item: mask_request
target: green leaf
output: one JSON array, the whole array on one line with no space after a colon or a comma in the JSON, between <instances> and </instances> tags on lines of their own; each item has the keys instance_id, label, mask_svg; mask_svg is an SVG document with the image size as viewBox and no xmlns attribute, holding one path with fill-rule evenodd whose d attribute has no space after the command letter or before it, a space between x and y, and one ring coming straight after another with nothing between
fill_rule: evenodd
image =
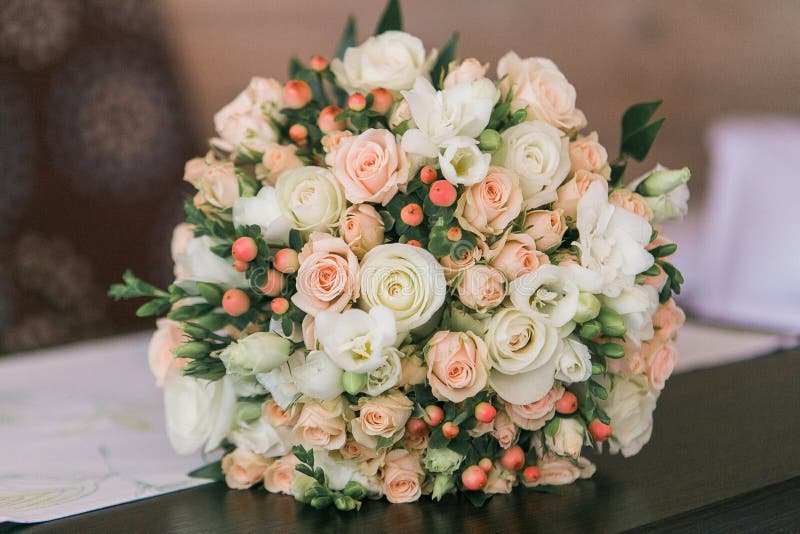
<instances>
[{"instance_id":1,"label":"green leaf","mask_svg":"<svg viewBox=\"0 0 800 534\"><path fill-rule=\"evenodd\" d=\"M299 231L295 229L291 229L289 235L289 243L291 248L299 252L302 248L304 244L303 240L302 235Z\"/></svg>"},{"instance_id":2,"label":"green leaf","mask_svg":"<svg viewBox=\"0 0 800 534\"><path fill-rule=\"evenodd\" d=\"M613 187L620 185L623 181L624 176L627 165L627 161L623 159L620 163L612 163L610 166L611 171L610 176L610 185Z\"/></svg>"},{"instance_id":3,"label":"green leaf","mask_svg":"<svg viewBox=\"0 0 800 534\"><path fill-rule=\"evenodd\" d=\"M300 76L301 72L305 70L305 68L301 62L295 57L293 57L290 59L288 75L289 73L289 79L296 79Z\"/></svg>"},{"instance_id":4,"label":"green leaf","mask_svg":"<svg viewBox=\"0 0 800 534\"><path fill-rule=\"evenodd\" d=\"M650 250L650 253L656 258L660 258L669 256L675 253L677 249L677 244L673 243L662 245Z\"/></svg>"},{"instance_id":5,"label":"green leaf","mask_svg":"<svg viewBox=\"0 0 800 534\"><path fill-rule=\"evenodd\" d=\"M377 25L374 34L375 36L388 31L403 31L402 14L399 0L389 0L386 5Z\"/></svg>"},{"instance_id":6,"label":"green leaf","mask_svg":"<svg viewBox=\"0 0 800 534\"><path fill-rule=\"evenodd\" d=\"M479 508L483 507L488 500L492 498L492 494L485 493L482 491L463 491L462 493L465 497L474 507Z\"/></svg>"},{"instance_id":7,"label":"green leaf","mask_svg":"<svg viewBox=\"0 0 800 534\"><path fill-rule=\"evenodd\" d=\"M223 290L218 286L214 284L205 282L198 282L197 287L199 294L205 299L207 303L216 306L220 306L223 294Z\"/></svg>"},{"instance_id":8,"label":"green leaf","mask_svg":"<svg viewBox=\"0 0 800 534\"><path fill-rule=\"evenodd\" d=\"M193 305L189 305L176 308L167 315L168 318L176 321L184 321L197 318L210 312L214 309L215 306L208 304L197 304Z\"/></svg>"},{"instance_id":9,"label":"green leaf","mask_svg":"<svg viewBox=\"0 0 800 534\"><path fill-rule=\"evenodd\" d=\"M123 284L113 284L109 289L108 296L114 300L124 300L142 297L168 297L169 294L142 280L135 276L132 271L126 270L122 276Z\"/></svg>"},{"instance_id":10,"label":"green leaf","mask_svg":"<svg viewBox=\"0 0 800 534\"><path fill-rule=\"evenodd\" d=\"M193 478L208 479L219 481L224 480L225 476L221 466L221 460L213 462L188 473L188 476Z\"/></svg>"},{"instance_id":11,"label":"green leaf","mask_svg":"<svg viewBox=\"0 0 800 534\"><path fill-rule=\"evenodd\" d=\"M356 46L356 33L357 29L356 24L356 20L353 16L349 16L337 47L335 55L336 58L343 59L346 49Z\"/></svg>"},{"instance_id":12,"label":"green leaf","mask_svg":"<svg viewBox=\"0 0 800 534\"><path fill-rule=\"evenodd\" d=\"M608 393L605 387L600 384L592 379L590 379L587 383L590 393L595 397L604 400L608 398Z\"/></svg>"},{"instance_id":13,"label":"green leaf","mask_svg":"<svg viewBox=\"0 0 800 534\"><path fill-rule=\"evenodd\" d=\"M458 33L454 32L443 48L440 52L430 74L433 84L436 88L440 88L447 71L449 64L454 60L459 37Z\"/></svg>"},{"instance_id":14,"label":"green leaf","mask_svg":"<svg viewBox=\"0 0 800 534\"><path fill-rule=\"evenodd\" d=\"M157 298L144 304L137 309L136 314L139 317L159 316L166 312L172 306L168 298Z\"/></svg>"},{"instance_id":15,"label":"green leaf","mask_svg":"<svg viewBox=\"0 0 800 534\"><path fill-rule=\"evenodd\" d=\"M554 437L558 431L560 424L560 418L556 417L547 423L544 428L544 434L550 437Z\"/></svg>"},{"instance_id":16,"label":"green leaf","mask_svg":"<svg viewBox=\"0 0 800 534\"><path fill-rule=\"evenodd\" d=\"M623 139L646 125L660 105L663 103L663 99L656 100L658 101L638 103L628 108L624 113L622 119L622 135Z\"/></svg>"},{"instance_id":17,"label":"green leaf","mask_svg":"<svg viewBox=\"0 0 800 534\"><path fill-rule=\"evenodd\" d=\"M633 132L622 140L621 152L630 156L640 162L645 159L665 119L662 118L648 125Z\"/></svg>"}]
</instances>

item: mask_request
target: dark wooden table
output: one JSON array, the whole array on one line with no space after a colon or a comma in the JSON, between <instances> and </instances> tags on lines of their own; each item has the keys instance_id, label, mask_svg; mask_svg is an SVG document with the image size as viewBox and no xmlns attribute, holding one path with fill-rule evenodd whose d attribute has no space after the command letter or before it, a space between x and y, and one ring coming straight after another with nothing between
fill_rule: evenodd
<instances>
[{"instance_id":1,"label":"dark wooden table","mask_svg":"<svg viewBox=\"0 0 800 534\"><path fill-rule=\"evenodd\" d=\"M220 485L210 485L43 524L0 526L0 531L48 532L52 531L129 532L292 532L297 531L356 532L361 534L431 532L461 532L465 533L587 531L610 532L630 529L715 532L751 532L800 531L800 348L753 360L675 376L659 400L652 442L636 457L628 459L607 455L597 458L598 471L593 479L562 488L559 495L537 493L520 489L507 496L496 496L482 509L474 509L463 500L450 495L437 505L426 499L414 505L390 505L384 502L366 502L360 513L345 514L332 511L316 511L287 497L267 494L263 490L231 491Z\"/></svg>"}]
</instances>

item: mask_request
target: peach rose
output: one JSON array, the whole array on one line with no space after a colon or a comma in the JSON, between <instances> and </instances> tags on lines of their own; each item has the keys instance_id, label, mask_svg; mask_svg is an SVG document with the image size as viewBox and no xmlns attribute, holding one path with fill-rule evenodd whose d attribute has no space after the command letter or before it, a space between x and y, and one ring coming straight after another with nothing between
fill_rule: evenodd
<instances>
[{"instance_id":1,"label":"peach rose","mask_svg":"<svg viewBox=\"0 0 800 534\"><path fill-rule=\"evenodd\" d=\"M510 493L517 482L517 478L516 473L503 468L500 462L495 462L494 466L489 472L487 476L487 483L483 490L486 494L506 494Z\"/></svg>"},{"instance_id":2,"label":"peach rose","mask_svg":"<svg viewBox=\"0 0 800 534\"><path fill-rule=\"evenodd\" d=\"M326 310L341 312L359 297L358 276L359 267L357 257L343 240L322 232L313 232L298 257L300 264L296 281L297 293L292 296L292 302L299 308L312 316Z\"/></svg>"},{"instance_id":3,"label":"peach rose","mask_svg":"<svg viewBox=\"0 0 800 534\"><path fill-rule=\"evenodd\" d=\"M413 346L413 351L409 351L405 346L401 351L407 354L401 358L401 375L395 387L403 387L409 385L415 385L424 383L426 378L427 372L423 359L417 353L419 347Z\"/></svg>"},{"instance_id":4,"label":"peach rose","mask_svg":"<svg viewBox=\"0 0 800 534\"><path fill-rule=\"evenodd\" d=\"M557 189L557 199L552 205L553 209L561 209L566 217L574 221L577 216L577 208L579 200L588 190L591 185L596 182L601 183L605 190L608 191L608 182L606 178L601 175L582 170L575 173L574 177L566 182Z\"/></svg>"},{"instance_id":5,"label":"peach rose","mask_svg":"<svg viewBox=\"0 0 800 534\"><path fill-rule=\"evenodd\" d=\"M458 259L454 259L450 253L446 256L439 258L439 262L444 269L445 279L449 282L455 279L460 273L474 265L481 256L481 250L477 247L470 249L464 249Z\"/></svg>"},{"instance_id":6,"label":"peach rose","mask_svg":"<svg viewBox=\"0 0 800 534\"><path fill-rule=\"evenodd\" d=\"M245 489L249 488L261 480L265 471L270 464L270 460L259 454L237 447L234 451L226 455L222 459L221 466L225 476L226 483L230 489Z\"/></svg>"},{"instance_id":7,"label":"peach rose","mask_svg":"<svg viewBox=\"0 0 800 534\"><path fill-rule=\"evenodd\" d=\"M263 473L264 486L267 491L274 493L290 494L290 487L297 473L295 468L299 463L299 461L292 452L272 462Z\"/></svg>"},{"instance_id":8,"label":"peach rose","mask_svg":"<svg viewBox=\"0 0 800 534\"><path fill-rule=\"evenodd\" d=\"M384 221L375 208L368 204L357 204L348 208L343 215L339 224L339 232L341 237L348 245L358 258L362 258L369 250L383 243L384 237Z\"/></svg>"},{"instance_id":9,"label":"peach rose","mask_svg":"<svg viewBox=\"0 0 800 534\"><path fill-rule=\"evenodd\" d=\"M270 399L262 405L262 416L272 427L287 426L293 426L298 418L300 410L298 403L294 403L289 409L285 410L279 406L274 399Z\"/></svg>"},{"instance_id":10,"label":"peach rose","mask_svg":"<svg viewBox=\"0 0 800 534\"><path fill-rule=\"evenodd\" d=\"M355 204L366 202L380 203L386 205L409 180L409 164L405 154L390 131L378 129L370 129L357 136L341 138L335 152L333 169L336 177L343 186L347 200Z\"/></svg>"},{"instance_id":11,"label":"peach rose","mask_svg":"<svg viewBox=\"0 0 800 534\"><path fill-rule=\"evenodd\" d=\"M546 455L537 461L537 466L540 471L540 478L535 482L531 483L527 482L523 479L523 484L529 487L541 485L563 485L570 484L579 478L590 478L594 473L596 469L594 465L590 461L583 457L578 458L577 465L573 464L573 460L552 455Z\"/></svg>"},{"instance_id":12,"label":"peach rose","mask_svg":"<svg viewBox=\"0 0 800 534\"><path fill-rule=\"evenodd\" d=\"M524 224L525 233L535 240L537 250L544 251L560 243L567 228L566 222L562 210L537 210L529 213L526 217Z\"/></svg>"},{"instance_id":13,"label":"peach rose","mask_svg":"<svg viewBox=\"0 0 800 534\"><path fill-rule=\"evenodd\" d=\"M525 274L533 272L542 265L550 263L548 256L539 250L534 239L527 234L510 234L504 241L502 246L491 261L491 265L502 272L508 281L512 281Z\"/></svg>"},{"instance_id":14,"label":"peach rose","mask_svg":"<svg viewBox=\"0 0 800 534\"><path fill-rule=\"evenodd\" d=\"M482 313L499 306L505 298L507 290L507 282L502 272L492 267L485 265L477 265L465 270L457 288L460 301L468 307Z\"/></svg>"},{"instance_id":15,"label":"peach rose","mask_svg":"<svg viewBox=\"0 0 800 534\"><path fill-rule=\"evenodd\" d=\"M506 411L499 411L494 420L494 428L491 434L498 442L502 449L509 449L517 440L519 428L513 423Z\"/></svg>"},{"instance_id":16,"label":"peach rose","mask_svg":"<svg viewBox=\"0 0 800 534\"><path fill-rule=\"evenodd\" d=\"M685 323L685 314L676 304L673 298L660 305L653 317L653 324L655 331L655 339L665 341L672 340L677 331Z\"/></svg>"},{"instance_id":17,"label":"peach rose","mask_svg":"<svg viewBox=\"0 0 800 534\"><path fill-rule=\"evenodd\" d=\"M474 396L485 387L488 379L487 363L488 359L487 348L483 340L471 332L461 332L439 331L431 338L425 348L424 354L428 369L427 378L433 393L438 399L459 402Z\"/></svg>"},{"instance_id":18,"label":"peach rose","mask_svg":"<svg viewBox=\"0 0 800 534\"><path fill-rule=\"evenodd\" d=\"M219 162L213 161L206 164L205 170L201 174L193 176L193 184L198 190L204 201L217 208L231 208L236 200L239 198L239 183L234 171L234 164L231 162ZM196 168L191 171L199 170L199 163Z\"/></svg>"},{"instance_id":19,"label":"peach rose","mask_svg":"<svg viewBox=\"0 0 800 534\"><path fill-rule=\"evenodd\" d=\"M624 345L624 357L616 359L610 358L606 359L608 373L629 376L640 374L645 372L646 366L643 352L647 351L651 344L651 340L638 346L631 340L626 337ZM601 342L616 342L615 340L605 339Z\"/></svg>"},{"instance_id":20,"label":"peach rose","mask_svg":"<svg viewBox=\"0 0 800 534\"><path fill-rule=\"evenodd\" d=\"M363 446L376 448L378 441L378 436L395 442L402 438L403 429L413 410L413 402L400 392L395 390L376 397L360 397L358 405L353 408L359 415L350 422L351 432L355 440Z\"/></svg>"},{"instance_id":21,"label":"peach rose","mask_svg":"<svg viewBox=\"0 0 800 534\"><path fill-rule=\"evenodd\" d=\"M642 196L636 193L626 189L618 189L609 194L609 203L631 212L651 222L653 218L653 211Z\"/></svg>"},{"instance_id":22,"label":"peach rose","mask_svg":"<svg viewBox=\"0 0 800 534\"><path fill-rule=\"evenodd\" d=\"M538 430L544 426L555 414L555 406L557 402L565 394L565 389L555 384L543 398L535 402L525 405L505 404L505 411L508 415L511 421L520 427L527 430Z\"/></svg>"},{"instance_id":23,"label":"peach rose","mask_svg":"<svg viewBox=\"0 0 800 534\"><path fill-rule=\"evenodd\" d=\"M407 433L403 437L403 444L405 448L413 453L418 454L424 453L428 446L429 434L424 434L417 436L413 436Z\"/></svg>"},{"instance_id":24,"label":"peach rose","mask_svg":"<svg viewBox=\"0 0 800 534\"><path fill-rule=\"evenodd\" d=\"M340 451L343 458L355 460L360 465L359 470L363 473L370 475L375 475L384 462L387 450L385 448L377 451L372 447L366 447L353 440L348 440Z\"/></svg>"},{"instance_id":25,"label":"peach rose","mask_svg":"<svg viewBox=\"0 0 800 534\"><path fill-rule=\"evenodd\" d=\"M467 58L460 63L457 67L454 63L451 63L449 72L443 82L443 88L448 89L463 83L472 82L484 77L489 67L488 63L482 64L477 58Z\"/></svg>"},{"instance_id":26,"label":"peach rose","mask_svg":"<svg viewBox=\"0 0 800 534\"><path fill-rule=\"evenodd\" d=\"M185 163L183 180L190 183L199 189L199 183L208 166L207 160L214 160L213 156L210 152L206 157L197 157L191 159Z\"/></svg>"},{"instance_id":27,"label":"peach rose","mask_svg":"<svg viewBox=\"0 0 800 534\"><path fill-rule=\"evenodd\" d=\"M652 387L658 390L663 390L666 381L671 375L674 369L677 359L678 352L672 344L667 343L663 345L648 358L648 368L647 373L648 379Z\"/></svg>"},{"instance_id":28,"label":"peach rose","mask_svg":"<svg viewBox=\"0 0 800 534\"><path fill-rule=\"evenodd\" d=\"M606 150L598 141L598 136L597 132L593 132L586 136L580 136L569 145L569 153L572 171L575 172L582 170L603 174L602 171L605 170L608 160L608 155Z\"/></svg>"},{"instance_id":29,"label":"peach rose","mask_svg":"<svg viewBox=\"0 0 800 534\"><path fill-rule=\"evenodd\" d=\"M162 387L168 374L172 369L182 369L190 359L176 358L171 351L186 342L186 335L180 328L180 323L165 318L161 318L156 321L157 328L150 340L148 347L148 361L150 369L156 380L156 385Z\"/></svg>"},{"instance_id":30,"label":"peach rose","mask_svg":"<svg viewBox=\"0 0 800 534\"><path fill-rule=\"evenodd\" d=\"M286 170L303 166L303 163L296 154L297 148L295 145L281 145L276 143L272 143L265 149L262 159L262 164L263 168L266 172L264 176L259 176L259 178L264 179L271 185L275 185L278 177L282 172Z\"/></svg>"},{"instance_id":31,"label":"peach rose","mask_svg":"<svg viewBox=\"0 0 800 534\"><path fill-rule=\"evenodd\" d=\"M177 281L185 280L191 275L183 265L176 259L187 254L187 246L190 240L194 238L194 226L187 223L180 223L174 228L171 243L171 256L174 263L173 273Z\"/></svg>"},{"instance_id":32,"label":"peach rose","mask_svg":"<svg viewBox=\"0 0 800 534\"><path fill-rule=\"evenodd\" d=\"M422 483L425 477L425 473L418 459L407 450L396 449L389 452L386 456L386 462L383 470L382 489L388 501L392 503L405 503L417 501L422 493Z\"/></svg>"},{"instance_id":33,"label":"peach rose","mask_svg":"<svg viewBox=\"0 0 800 534\"><path fill-rule=\"evenodd\" d=\"M346 442L346 426L343 418L344 406L340 399L318 403L312 402L304 404L297 421L292 431L292 444L301 444L307 447L323 448L329 450L339 450Z\"/></svg>"},{"instance_id":34,"label":"peach rose","mask_svg":"<svg viewBox=\"0 0 800 534\"><path fill-rule=\"evenodd\" d=\"M497 235L503 232L510 223L520 214L523 198L519 182L519 177L514 171L501 167L492 166L489 170L484 180L467 188L459 197L455 212L455 216L463 228L482 237L489 235Z\"/></svg>"},{"instance_id":35,"label":"peach rose","mask_svg":"<svg viewBox=\"0 0 800 534\"><path fill-rule=\"evenodd\" d=\"M325 159L326 164L331 167L335 165L335 152L343 140L353 136L353 133L347 130L338 130L329 133L322 137L321 143L326 154Z\"/></svg>"}]
</instances>

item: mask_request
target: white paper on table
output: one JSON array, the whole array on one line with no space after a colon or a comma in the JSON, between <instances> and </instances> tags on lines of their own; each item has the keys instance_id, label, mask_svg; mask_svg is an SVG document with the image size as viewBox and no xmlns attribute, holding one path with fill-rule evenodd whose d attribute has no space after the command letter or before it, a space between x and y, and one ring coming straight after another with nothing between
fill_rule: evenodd
<instances>
[{"instance_id":1,"label":"white paper on table","mask_svg":"<svg viewBox=\"0 0 800 534\"><path fill-rule=\"evenodd\" d=\"M208 482L190 478L185 474L204 464L200 455L180 456L172 450L165 433L162 395L148 369L146 355L148 334L138 334L78 344L40 352L0 358L0 520L26 523L50 520L200 485Z\"/></svg>"}]
</instances>

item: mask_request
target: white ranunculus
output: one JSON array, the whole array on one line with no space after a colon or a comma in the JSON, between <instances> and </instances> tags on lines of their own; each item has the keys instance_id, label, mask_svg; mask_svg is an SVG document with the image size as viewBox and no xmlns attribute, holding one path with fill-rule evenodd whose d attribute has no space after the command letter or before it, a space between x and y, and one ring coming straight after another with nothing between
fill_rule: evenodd
<instances>
[{"instance_id":1,"label":"white ranunculus","mask_svg":"<svg viewBox=\"0 0 800 534\"><path fill-rule=\"evenodd\" d=\"M608 399L596 401L607 414L611 420L612 433L609 439L610 450L613 455L621 451L623 456L628 457L637 454L650 439L652 433L653 415L660 392L650 386L646 377L641 376L627 377L615 374L611 379L606 376L598 376L597 381L604 385L609 392Z\"/></svg>"},{"instance_id":2,"label":"white ranunculus","mask_svg":"<svg viewBox=\"0 0 800 534\"><path fill-rule=\"evenodd\" d=\"M586 433L583 424L576 418L568 417L570 418L558 418L558 430L552 436L545 433L545 442L548 448L554 453L561 456L568 456L577 459L586 440Z\"/></svg>"},{"instance_id":3,"label":"white ranunculus","mask_svg":"<svg viewBox=\"0 0 800 534\"><path fill-rule=\"evenodd\" d=\"M288 244L290 227L280 209L277 199L275 187L267 186L261 189L255 197L241 197L235 201L233 208L233 222L235 226L257 225L261 227L263 238L269 243L284 245Z\"/></svg>"},{"instance_id":4,"label":"white ranunculus","mask_svg":"<svg viewBox=\"0 0 800 534\"><path fill-rule=\"evenodd\" d=\"M232 375L252 375L266 373L285 363L291 354L292 348L292 342L273 332L257 332L232 343L221 352L220 359L224 364L228 373Z\"/></svg>"},{"instance_id":5,"label":"white ranunculus","mask_svg":"<svg viewBox=\"0 0 800 534\"><path fill-rule=\"evenodd\" d=\"M463 83L442 91L436 91L426 79L417 79L412 90L402 92L411 111L416 127L407 130L403 136L402 147L406 152L432 158L436 157L445 143L455 137L477 138L486 127L499 94L493 83L484 77L475 81Z\"/></svg>"},{"instance_id":6,"label":"white ranunculus","mask_svg":"<svg viewBox=\"0 0 800 534\"><path fill-rule=\"evenodd\" d=\"M670 170L658 163L655 168L629 183L626 188L630 190L640 192L653 212L654 222L662 222L674 219L681 219L688 213L688 204L690 193L687 183L691 175L689 169L685 167L679 170ZM647 183L641 188L639 187L646 179Z\"/></svg>"},{"instance_id":7,"label":"white ranunculus","mask_svg":"<svg viewBox=\"0 0 800 534\"><path fill-rule=\"evenodd\" d=\"M306 232L316 231L327 232L338 225L340 218L346 207L344 192L332 172L327 169L319 167L307 166L287 170L279 175L276 185L276 195L279 208L291 227Z\"/></svg>"},{"instance_id":8,"label":"white ranunculus","mask_svg":"<svg viewBox=\"0 0 800 534\"><path fill-rule=\"evenodd\" d=\"M315 328L318 341L327 355L342 369L356 373L366 373L379 368L385 361L384 349L393 345L397 338L396 324L392 311L382 306L375 306L368 312L356 309L352 309L339 313L324 311L315 317Z\"/></svg>"},{"instance_id":9,"label":"white ranunculus","mask_svg":"<svg viewBox=\"0 0 800 534\"><path fill-rule=\"evenodd\" d=\"M388 31L369 38L359 46L347 48L342 59L334 59L329 67L336 77L337 83L351 93L358 92L366 93L376 88L385 88L394 92L410 88L418 77L427 78L436 58L436 49L426 56L422 40L402 31Z\"/></svg>"},{"instance_id":10,"label":"white ranunculus","mask_svg":"<svg viewBox=\"0 0 800 534\"><path fill-rule=\"evenodd\" d=\"M513 126L500 134L504 144L493 154L492 160L493 164L512 169L520 175L520 185L523 191L524 209L529 210L535 209L555 201L557 197L556 191L570 171L569 139L563 132L543 121L535 120Z\"/></svg>"},{"instance_id":11,"label":"white ranunculus","mask_svg":"<svg viewBox=\"0 0 800 534\"><path fill-rule=\"evenodd\" d=\"M651 226L644 218L609 203L607 194L600 183L593 183L579 201L577 213L577 226L579 233L578 246L580 250L580 261L583 266L601 275L603 279L603 294L612 297L618 296L623 289L634 284L635 276L653 265L655 258L644 248L649 244L652 230Z\"/></svg>"},{"instance_id":12,"label":"white ranunculus","mask_svg":"<svg viewBox=\"0 0 800 534\"><path fill-rule=\"evenodd\" d=\"M378 246L370 250L363 258L360 271L361 308L368 310L380 306L386 307L393 313L396 320L397 332L403 334L426 324L443 305L447 289L443 268L432 254L425 249L405 244L393 243Z\"/></svg>"},{"instance_id":13,"label":"white ranunculus","mask_svg":"<svg viewBox=\"0 0 800 534\"><path fill-rule=\"evenodd\" d=\"M218 136L212 140L214 145L225 151L232 151L239 149L246 153L261 152L266 144L278 139L271 120L284 121L280 111L283 107L283 85L276 80L253 77L248 87L214 116L214 123Z\"/></svg>"},{"instance_id":14,"label":"white ranunculus","mask_svg":"<svg viewBox=\"0 0 800 534\"><path fill-rule=\"evenodd\" d=\"M395 386L402 375L402 364L401 360L405 355L394 347L386 347L384 351L385 360L381 366L370 372L367 380L366 391L370 396L377 396Z\"/></svg>"},{"instance_id":15,"label":"white ranunculus","mask_svg":"<svg viewBox=\"0 0 800 534\"><path fill-rule=\"evenodd\" d=\"M301 364L290 366L298 391L310 397L320 400L332 400L339 396L344 390L342 383L343 370L323 351L311 351L305 357Z\"/></svg>"},{"instance_id":16,"label":"white ranunculus","mask_svg":"<svg viewBox=\"0 0 800 534\"><path fill-rule=\"evenodd\" d=\"M228 436L228 440L239 447L267 457L278 457L289 453L292 448L290 427L275 428L263 418L259 418L251 422L239 421L236 427Z\"/></svg>"},{"instance_id":17,"label":"white ranunculus","mask_svg":"<svg viewBox=\"0 0 800 534\"><path fill-rule=\"evenodd\" d=\"M203 236L190 239L186 245L185 252L175 254L176 270L186 278L177 281L183 285L187 282L195 282L200 281L218 284L224 287L246 287L247 283L245 275L233 269L232 263L214 253L210 248L221 243L208 236Z\"/></svg>"},{"instance_id":18,"label":"white ranunculus","mask_svg":"<svg viewBox=\"0 0 800 534\"><path fill-rule=\"evenodd\" d=\"M289 359L286 363L266 373L262 373L256 374L256 378L267 390L275 401L282 409L286 409L299 393L292 374L290 364L294 364L301 365L304 357L304 350L297 350Z\"/></svg>"},{"instance_id":19,"label":"white ranunculus","mask_svg":"<svg viewBox=\"0 0 800 534\"><path fill-rule=\"evenodd\" d=\"M164 386L164 401L167 435L175 451L181 454L192 454L205 443L204 451L209 452L216 448L230 431L234 419L236 404L236 397L230 376L217 381L211 381L183 375L175 369L168 376Z\"/></svg>"},{"instance_id":20,"label":"white ranunculus","mask_svg":"<svg viewBox=\"0 0 800 534\"><path fill-rule=\"evenodd\" d=\"M453 184L470 186L483 181L487 174L491 160L491 155L481 152L475 139L461 136L452 138L441 145L444 150L439 156L439 164L443 177Z\"/></svg>"},{"instance_id":21,"label":"white ranunculus","mask_svg":"<svg viewBox=\"0 0 800 534\"><path fill-rule=\"evenodd\" d=\"M568 384L587 381L592 375L592 369L591 354L588 347L573 337L568 337L561 340L557 352L557 362L555 378Z\"/></svg>"},{"instance_id":22,"label":"white ranunculus","mask_svg":"<svg viewBox=\"0 0 800 534\"><path fill-rule=\"evenodd\" d=\"M652 319L659 305L658 292L652 285L634 285L625 288L614 298L601 296L600 300L603 305L612 309L621 315L624 321L627 336L638 346L644 341L651 339L655 335Z\"/></svg>"},{"instance_id":23,"label":"white ranunculus","mask_svg":"<svg viewBox=\"0 0 800 534\"><path fill-rule=\"evenodd\" d=\"M509 293L512 302L516 308L530 310L535 313L545 315L551 324L557 328L561 328L572 320L578 308L580 292L599 293L602 288L602 279L598 274L577 265L573 264L568 266L544 265L532 272L519 277L510 284Z\"/></svg>"}]
</instances>

